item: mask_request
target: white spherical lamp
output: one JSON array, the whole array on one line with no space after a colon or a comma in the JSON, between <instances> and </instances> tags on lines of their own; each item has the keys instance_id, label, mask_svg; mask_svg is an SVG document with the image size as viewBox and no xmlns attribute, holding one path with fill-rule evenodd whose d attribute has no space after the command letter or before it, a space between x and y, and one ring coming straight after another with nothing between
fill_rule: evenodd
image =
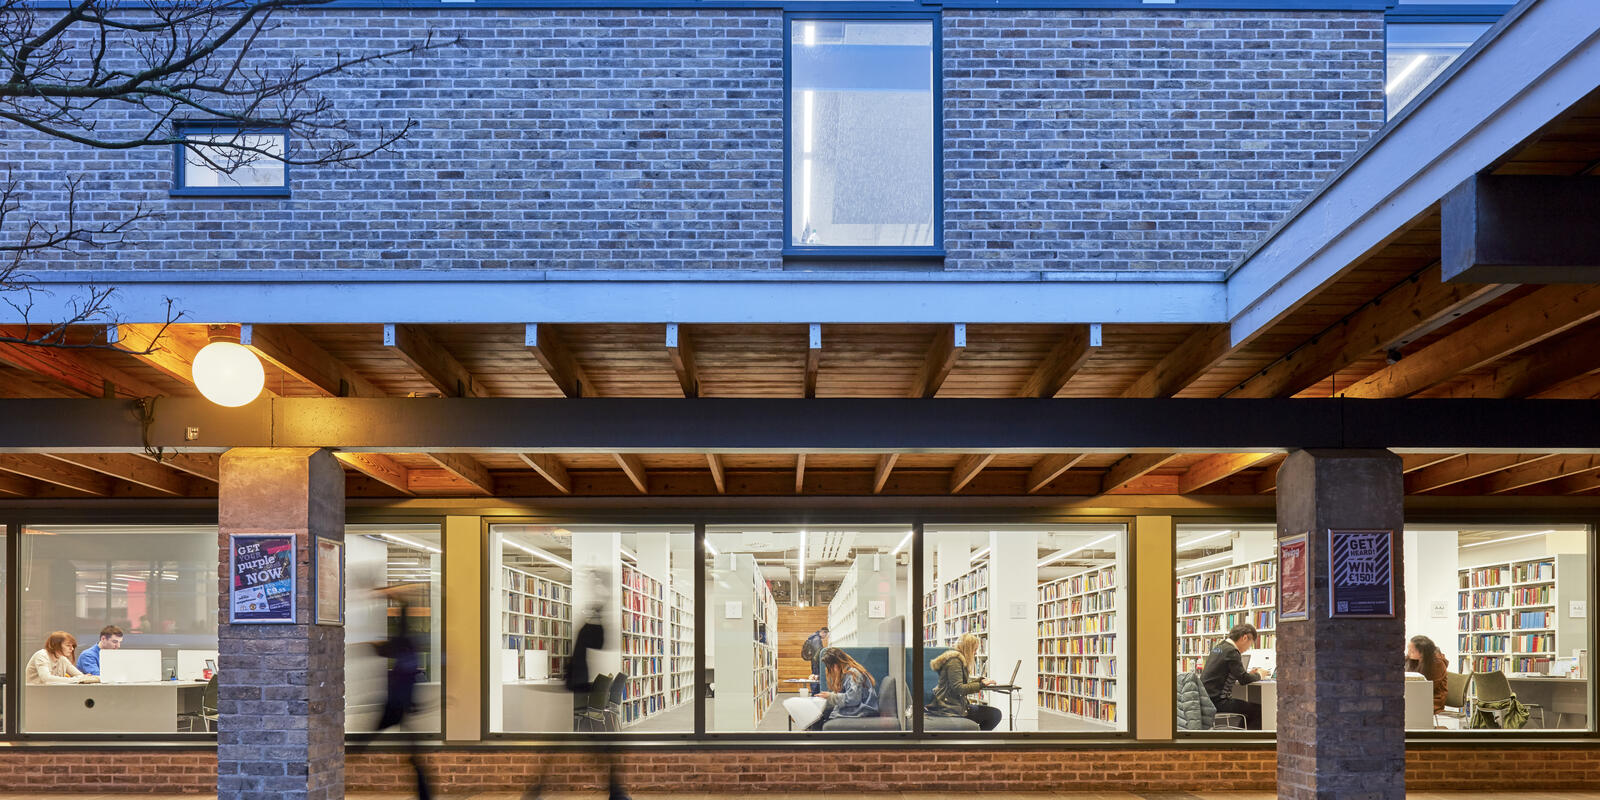
<instances>
[{"instance_id":1,"label":"white spherical lamp","mask_svg":"<svg viewBox=\"0 0 1600 800\"><path fill-rule=\"evenodd\" d=\"M205 398L221 406L236 407L248 404L259 396L264 386L265 377L262 363L251 350L235 342L215 341L202 348L194 359L192 372L196 386Z\"/></svg>"}]
</instances>

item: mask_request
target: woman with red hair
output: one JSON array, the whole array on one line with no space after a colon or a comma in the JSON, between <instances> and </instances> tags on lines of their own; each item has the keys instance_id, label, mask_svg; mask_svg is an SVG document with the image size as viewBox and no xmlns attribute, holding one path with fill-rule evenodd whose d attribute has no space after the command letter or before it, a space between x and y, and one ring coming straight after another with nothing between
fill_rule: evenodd
<instances>
[{"instance_id":1,"label":"woman with red hair","mask_svg":"<svg viewBox=\"0 0 1600 800\"><path fill-rule=\"evenodd\" d=\"M54 631L48 635L44 647L34 653L27 663L25 671L25 683L31 685L94 683L100 681L97 677L83 674L76 666L73 659L77 644L75 637L64 631Z\"/></svg>"}]
</instances>

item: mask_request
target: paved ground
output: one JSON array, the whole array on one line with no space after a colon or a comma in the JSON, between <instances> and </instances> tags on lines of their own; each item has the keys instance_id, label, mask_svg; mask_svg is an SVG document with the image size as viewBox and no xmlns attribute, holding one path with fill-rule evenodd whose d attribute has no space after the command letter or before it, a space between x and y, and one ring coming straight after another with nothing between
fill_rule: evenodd
<instances>
[{"instance_id":1,"label":"paved ground","mask_svg":"<svg viewBox=\"0 0 1600 800\"><path fill-rule=\"evenodd\" d=\"M1274 793L1160 792L1141 793L1127 792L1035 793L982 795L990 798L1012 800L1275 800ZM0 793L0 800L156 800L208 800L208 795L100 794L69 794L49 795ZM828 793L829 800L973 800L973 793ZM1506 792L1411 792L1407 800L1508 800ZM1600 792L1535 792L1516 792L1516 800L1600 800ZM638 792L634 796L635 800L733 800L737 795ZM438 800L520 800L516 793L491 792L487 793L441 795ZM545 800L595 800L604 796L602 792L558 793L545 796ZM351 793L346 800L401 800L410 796L406 794ZM763 800L818 800L814 794L762 794Z\"/></svg>"}]
</instances>

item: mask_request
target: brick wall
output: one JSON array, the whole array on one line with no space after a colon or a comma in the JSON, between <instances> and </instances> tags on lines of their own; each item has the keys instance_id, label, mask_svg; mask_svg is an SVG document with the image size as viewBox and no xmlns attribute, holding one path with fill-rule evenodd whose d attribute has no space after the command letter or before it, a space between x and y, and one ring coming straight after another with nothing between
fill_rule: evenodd
<instances>
[{"instance_id":1,"label":"brick wall","mask_svg":"<svg viewBox=\"0 0 1600 800\"><path fill-rule=\"evenodd\" d=\"M601 268L769 270L781 267L783 102L781 14L776 10L686 9L668 10L312 9L284 16L255 62L269 68L295 56L316 63L354 42L386 46L432 33L467 38L463 46L333 79L326 93L361 131L418 122L407 142L350 168L295 168L292 199L171 198L172 150L94 151L0 127L23 182L24 207L11 224L34 218L60 194L62 176L83 173L83 212L120 219L139 201L165 215L142 226L127 247L34 263L36 270L538 269L573 270ZM1319 182L1383 122L1383 22L1378 12L950 11L943 20L945 216L950 269L1222 269ZM114 110L104 124L127 124Z\"/></svg>"},{"instance_id":2,"label":"brick wall","mask_svg":"<svg viewBox=\"0 0 1600 800\"><path fill-rule=\"evenodd\" d=\"M946 268L972 269L1128 270L1133 269L1225 269L1383 124L1385 35L1381 13L1189 13L1170 11L950 11L943 14Z\"/></svg>"},{"instance_id":3,"label":"brick wall","mask_svg":"<svg viewBox=\"0 0 1600 800\"><path fill-rule=\"evenodd\" d=\"M1271 791L1274 783L1275 755L1271 748L1245 745L1225 748L1181 745L1146 747L1015 750L850 748L837 751L765 749L718 750L679 748L626 754L623 759L629 786L641 789L750 796L752 792L853 791L942 791L985 792L1133 790L1168 791ZM210 749L16 749L0 752L0 792L108 793L209 792L215 788L215 756ZM1485 744L1478 746L1413 746L1408 754L1407 787L1416 790L1591 790L1600 779L1600 747ZM438 786L446 791L515 791L524 788L545 765L538 753L519 748L440 751L427 757ZM373 753L350 756L346 784L349 791L404 791L411 776L402 754ZM587 754L570 753L547 757L562 781L552 789L595 789L602 777Z\"/></svg>"}]
</instances>

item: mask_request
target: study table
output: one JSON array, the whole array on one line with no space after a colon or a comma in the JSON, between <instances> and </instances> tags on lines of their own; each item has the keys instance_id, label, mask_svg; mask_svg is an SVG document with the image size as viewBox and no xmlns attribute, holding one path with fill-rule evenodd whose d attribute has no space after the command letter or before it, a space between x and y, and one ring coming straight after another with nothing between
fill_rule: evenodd
<instances>
[{"instance_id":1,"label":"study table","mask_svg":"<svg viewBox=\"0 0 1600 800\"><path fill-rule=\"evenodd\" d=\"M573 731L574 699L572 692L567 689L563 681L552 680L517 680L503 683L500 726L497 730L509 733L542 733L569 732Z\"/></svg>"},{"instance_id":2,"label":"study table","mask_svg":"<svg viewBox=\"0 0 1600 800\"><path fill-rule=\"evenodd\" d=\"M147 682L27 685L22 687L23 731L30 733L176 733L180 714L199 712L206 682L197 681L153 681Z\"/></svg>"},{"instance_id":3,"label":"study table","mask_svg":"<svg viewBox=\"0 0 1600 800\"><path fill-rule=\"evenodd\" d=\"M1545 728L1570 728L1583 729L1587 727L1589 698L1588 681L1583 679L1541 676L1537 677L1508 677L1509 684L1520 702L1536 704L1542 707L1543 721L1537 713L1530 720L1530 727L1542 723Z\"/></svg>"},{"instance_id":4,"label":"study table","mask_svg":"<svg viewBox=\"0 0 1600 800\"><path fill-rule=\"evenodd\" d=\"M1407 680L1405 688L1405 725L1407 729L1431 730L1434 726L1433 715L1433 682L1424 680ZM1263 730L1276 730L1277 703L1276 680L1261 680L1244 685L1246 701L1260 704L1262 710L1261 717Z\"/></svg>"}]
</instances>

